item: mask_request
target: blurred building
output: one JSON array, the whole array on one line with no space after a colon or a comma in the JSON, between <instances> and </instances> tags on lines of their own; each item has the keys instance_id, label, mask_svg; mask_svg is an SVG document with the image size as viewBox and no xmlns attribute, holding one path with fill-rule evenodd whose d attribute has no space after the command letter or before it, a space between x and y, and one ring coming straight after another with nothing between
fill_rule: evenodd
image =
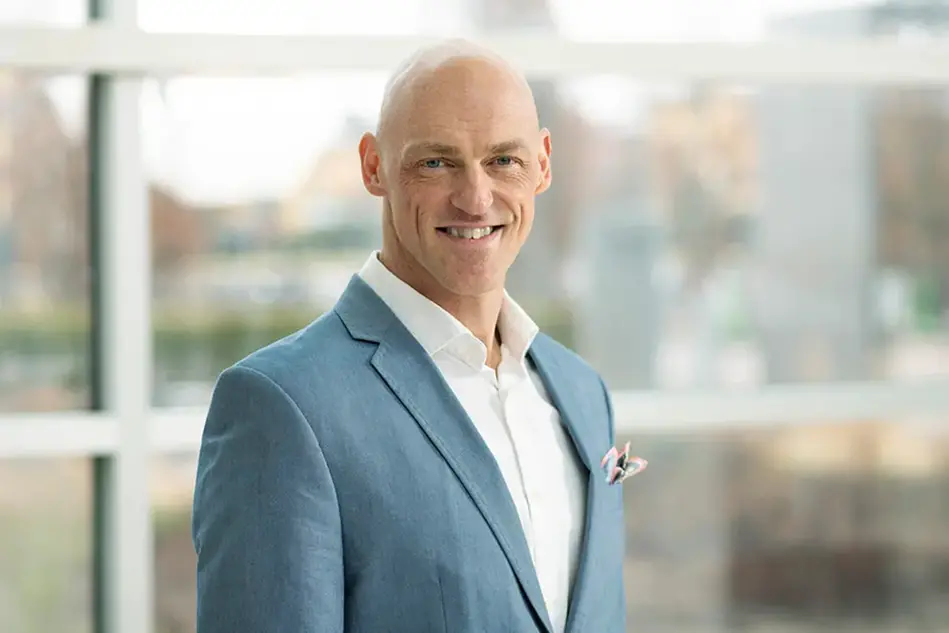
<instances>
[{"instance_id":1,"label":"blurred building","mask_svg":"<svg viewBox=\"0 0 949 633\"><path fill-rule=\"evenodd\" d=\"M766 88L759 97L759 129L761 153L761 205L755 225L756 247L762 266L756 312L763 338L768 376L774 380L864 379L879 376L888 360L877 353L884 334L879 304L880 272L892 268L912 287L928 283L935 286L939 313L949 309L949 257L940 245L949 237L949 220L941 203L949 191L949 116L944 91L891 91L843 86L784 86ZM949 23L949 6L942 2L897 1L796 16L773 24L776 36L839 37L896 36L912 28L939 29ZM885 141L902 121L915 127L901 135L904 151Z\"/></svg>"}]
</instances>

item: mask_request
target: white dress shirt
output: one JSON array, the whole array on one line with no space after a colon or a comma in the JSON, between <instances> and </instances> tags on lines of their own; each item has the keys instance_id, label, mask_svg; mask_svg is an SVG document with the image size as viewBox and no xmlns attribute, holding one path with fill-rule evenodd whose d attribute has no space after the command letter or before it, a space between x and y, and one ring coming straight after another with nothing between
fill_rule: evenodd
<instances>
[{"instance_id":1,"label":"white dress shirt","mask_svg":"<svg viewBox=\"0 0 949 633\"><path fill-rule=\"evenodd\" d=\"M585 522L586 488L582 467L571 440L537 373L531 367L526 354L539 328L506 293L498 324L501 343L501 362L496 372L486 365L487 349L461 322L390 272L373 252L359 273L421 344L445 378L493 454L517 509L555 633L564 631L572 585L575 578Z\"/></svg>"}]
</instances>

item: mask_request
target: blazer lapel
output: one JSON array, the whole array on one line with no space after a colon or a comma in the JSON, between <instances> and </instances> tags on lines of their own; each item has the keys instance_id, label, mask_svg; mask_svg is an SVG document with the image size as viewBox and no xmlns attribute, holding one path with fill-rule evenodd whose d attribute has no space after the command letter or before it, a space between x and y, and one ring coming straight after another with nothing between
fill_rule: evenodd
<instances>
[{"instance_id":1,"label":"blazer lapel","mask_svg":"<svg viewBox=\"0 0 949 633\"><path fill-rule=\"evenodd\" d=\"M462 484L486 521L508 560L537 617L550 633L552 628L517 511L494 457L465 411L426 352L377 295L358 276L354 276L335 309L354 338L376 342L378 346L371 362L376 371L411 414Z\"/></svg>"},{"instance_id":2,"label":"blazer lapel","mask_svg":"<svg viewBox=\"0 0 949 633\"><path fill-rule=\"evenodd\" d=\"M554 353L552 340L540 334L531 347L529 355L553 402L587 472L587 496L585 524L577 573L572 590L565 631L569 633L580 633L583 629L584 611L588 605L596 602L595 579L598 541L596 535L602 521L597 520L605 501L605 490L599 472L599 458L593 438L583 431L584 410L582 404L584 395L576 390L576 383L569 371L558 362L558 355Z\"/></svg>"},{"instance_id":3,"label":"blazer lapel","mask_svg":"<svg viewBox=\"0 0 949 633\"><path fill-rule=\"evenodd\" d=\"M588 471L597 471L599 458L595 456L595 449L588 434L583 432L583 397L589 394L577 393L575 381L567 369L562 366L552 348L553 342L544 335L538 335L529 351L529 356L542 380L554 406L560 414L562 422L566 428L581 459Z\"/></svg>"}]
</instances>

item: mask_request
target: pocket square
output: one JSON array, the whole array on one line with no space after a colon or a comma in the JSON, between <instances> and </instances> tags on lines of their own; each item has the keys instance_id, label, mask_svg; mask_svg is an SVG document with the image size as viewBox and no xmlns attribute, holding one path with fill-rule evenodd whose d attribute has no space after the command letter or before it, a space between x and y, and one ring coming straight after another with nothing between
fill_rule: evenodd
<instances>
[{"instance_id":1,"label":"pocket square","mask_svg":"<svg viewBox=\"0 0 949 633\"><path fill-rule=\"evenodd\" d=\"M606 482L611 485L621 483L626 479L644 470L648 464L646 460L640 457L630 456L630 444L628 441L621 450L613 447L605 454L601 461L601 468L606 468L607 475Z\"/></svg>"}]
</instances>

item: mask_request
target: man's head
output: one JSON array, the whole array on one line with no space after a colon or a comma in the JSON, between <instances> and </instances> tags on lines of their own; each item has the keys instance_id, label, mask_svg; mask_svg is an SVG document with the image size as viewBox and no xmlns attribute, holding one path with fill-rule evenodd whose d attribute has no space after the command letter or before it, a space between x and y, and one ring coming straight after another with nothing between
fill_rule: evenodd
<instances>
[{"instance_id":1,"label":"man's head","mask_svg":"<svg viewBox=\"0 0 949 633\"><path fill-rule=\"evenodd\" d=\"M506 273L529 234L534 218L534 197L550 186L550 133L539 128L536 108L526 80L496 55L470 44L452 42L423 50L408 60L389 82L384 97L376 136L366 133L359 146L364 184L369 192L383 199L383 260L396 274L434 300L469 297L502 290Z\"/></svg>"}]
</instances>

